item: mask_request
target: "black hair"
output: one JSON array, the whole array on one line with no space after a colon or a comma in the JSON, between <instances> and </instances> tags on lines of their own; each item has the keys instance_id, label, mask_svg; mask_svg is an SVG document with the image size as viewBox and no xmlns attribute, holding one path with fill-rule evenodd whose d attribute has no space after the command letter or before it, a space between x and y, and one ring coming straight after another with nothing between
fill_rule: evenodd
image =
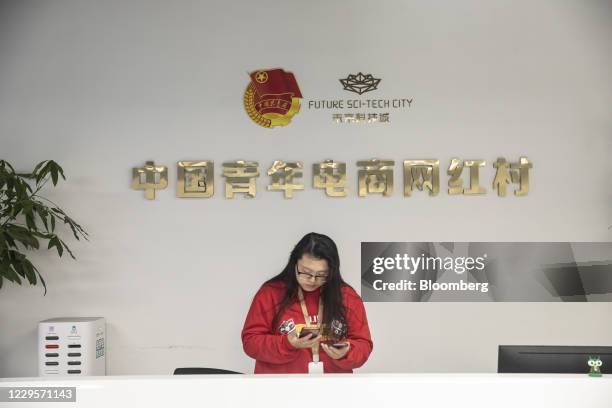
<instances>
[{"instance_id":1,"label":"black hair","mask_svg":"<svg viewBox=\"0 0 612 408\"><path fill-rule=\"evenodd\" d=\"M276 332L276 327L284 310L292 303L298 299L298 292L299 284L296 277L296 266L299 259L306 254L318 259L326 260L328 265L328 276L320 291L324 307L323 323L328 328L332 327L331 322L335 319L346 324L346 313L343 303L341 288L346 284L340 275L340 262L337 247L333 240L325 235L312 232L303 237L296 245L291 253L287 264L281 273L267 281L265 284L282 281L286 283L285 292L279 304L272 322L272 332Z\"/></svg>"}]
</instances>

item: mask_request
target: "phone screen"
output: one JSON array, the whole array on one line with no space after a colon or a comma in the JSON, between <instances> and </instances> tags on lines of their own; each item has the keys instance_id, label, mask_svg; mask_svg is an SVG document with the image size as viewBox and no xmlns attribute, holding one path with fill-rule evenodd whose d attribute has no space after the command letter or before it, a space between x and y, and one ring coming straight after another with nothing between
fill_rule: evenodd
<instances>
[{"instance_id":1,"label":"phone screen","mask_svg":"<svg viewBox=\"0 0 612 408\"><path fill-rule=\"evenodd\" d=\"M335 348L339 348L340 349L348 346L348 343L337 343L330 345Z\"/></svg>"},{"instance_id":2,"label":"phone screen","mask_svg":"<svg viewBox=\"0 0 612 408\"><path fill-rule=\"evenodd\" d=\"M308 334L312 333L314 335L310 337L312 338L317 337L320 331L319 329L315 329L303 328L300 333L298 338L302 338L308 336Z\"/></svg>"}]
</instances>

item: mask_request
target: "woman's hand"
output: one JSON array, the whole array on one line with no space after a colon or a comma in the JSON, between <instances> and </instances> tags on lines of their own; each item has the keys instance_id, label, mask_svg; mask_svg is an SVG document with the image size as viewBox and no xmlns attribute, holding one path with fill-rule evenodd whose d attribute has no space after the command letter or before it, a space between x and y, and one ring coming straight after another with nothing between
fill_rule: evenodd
<instances>
[{"instance_id":1,"label":"woman's hand","mask_svg":"<svg viewBox=\"0 0 612 408\"><path fill-rule=\"evenodd\" d=\"M317 337L313 337L313 334L311 333L301 338L298 337L297 330L295 330L290 333L287 336L288 341L293 347L298 349L307 348L311 348L317 344L320 340L322 336L318 335Z\"/></svg>"},{"instance_id":2,"label":"woman's hand","mask_svg":"<svg viewBox=\"0 0 612 408\"><path fill-rule=\"evenodd\" d=\"M329 357L336 360L339 359L343 358L347 353L351 345L347 341L347 346L340 348L333 347L327 344L323 343L321 346L322 348Z\"/></svg>"}]
</instances>

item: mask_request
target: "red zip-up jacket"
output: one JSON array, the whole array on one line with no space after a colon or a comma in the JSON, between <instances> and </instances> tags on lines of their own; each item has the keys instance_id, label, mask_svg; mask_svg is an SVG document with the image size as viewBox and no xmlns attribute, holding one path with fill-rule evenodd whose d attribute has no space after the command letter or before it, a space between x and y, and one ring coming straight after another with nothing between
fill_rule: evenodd
<instances>
[{"instance_id":1,"label":"red zip-up jacket","mask_svg":"<svg viewBox=\"0 0 612 408\"><path fill-rule=\"evenodd\" d=\"M283 296L286 283L281 281L264 284L255 295L245 321L241 336L245 353L256 360L254 373L308 373L308 364L312 359L312 352L310 348L302 349L296 349L289 342L285 334L281 333L280 329L282 322L291 319L297 324L306 323L298 300L288 306L279 319L276 327L272 330L272 321ZM321 347L319 350L319 357L324 366L324 373L352 373L353 369L362 366L368 358L373 347L364 306L362 300L352 287L347 285L341 288L346 314L348 329L347 336L343 341L350 343L350 347L346 355L340 359L335 360L329 357ZM309 316L318 314L319 289L311 292L303 291Z\"/></svg>"}]
</instances>

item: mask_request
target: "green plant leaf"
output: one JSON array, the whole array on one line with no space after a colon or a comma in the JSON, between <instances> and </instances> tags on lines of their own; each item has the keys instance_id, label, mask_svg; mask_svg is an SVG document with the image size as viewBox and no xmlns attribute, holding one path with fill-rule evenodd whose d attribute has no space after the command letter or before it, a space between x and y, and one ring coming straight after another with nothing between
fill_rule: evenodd
<instances>
[{"instance_id":1,"label":"green plant leaf","mask_svg":"<svg viewBox=\"0 0 612 408\"><path fill-rule=\"evenodd\" d=\"M57 218L69 227L74 237L78 240L82 237L87 240L88 234L83 228L63 210L49 200L39 194L50 180L55 187L61 178L67 180L61 166L53 160L45 160L38 163L30 173L17 173L8 162L0 159L0 288L3 284L4 279L21 284L23 278L27 279L30 284L35 285L40 282L47 293L46 283L39 270L26 257L27 252L22 252L22 248L29 249L40 249L40 240L48 240L47 249L55 248L60 258L66 251L74 260L75 257L67 243L56 234Z\"/></svg>"},{"instance_id":2,"label":"green plant leaf","mask_svg":"<svg viewBox=\"0 0 612 408\"><path fill-rule=\"evenodd\" d=\"M57 163L56 162L51 160L50 163L52 163L52 168L55 173L61 175L62 179L66 180L65 179L65 178L62 167Z\"/></svg>"},{"instance_id":3,"label":"green plant leaf","mask_svg":"<svg viewBox=\"0 0 612 408\"><path fill-rule=\"evenodd\" d=\"M7 162L3 160L0 160L0 167L1 169L5 169L7 166L10 169L13 174L14 172L14 168Z\"/></svg>"},{"instance_id":4,"label":"green plant leaf","mask_svg":"<svg viewBox=\"0 0 612 408\"><path fill-rule=\"evenodd\" d=\"M52 160L49 160L47 164L42 169L47 171L46 172L51 174L51 177L53 185L56 186L60 175L65 181L65 175L64 177L63 169L57 163Z\"/></svg>"},{"instance_id":5,"label":"green plant leaf","mask_svg":"<svg viewBox=\"0 0 612 408\"><path fill-rule=\"evenodd\" d=\"M59 173L64 181L65 180L66 180L63 170L63 168L61 166L57 165Z\"/></svg>"},{"instance_id":6,"label":"green plant leaf","mask_svg":"<svg viewBox=\"0 0 612 408\"><path fill-rule=\"evenodd\" d=\"M45 160L37 165L37 173L35 174L36 180L36 184L38 185L48 174L50 170L49 167L49 160Z\"/></svg>"},{"instance_id":7,"label":"green plant leaf","mask_svg":"<svg viewBox=\"0 0 612 408\"><path fill-rule=\"evenodd\" d=\"M3 251L1 252L0 253L0 276L7 276L10 263L8 259L8 251Z\"/></svg>"},{"instance_id":8,"label":"green plant leaf","mask_svg":"<svg viewBox=\"0 0 612 408\"><path fill-rule=\"evenodd\" d=\"M33 269L33 265L26 259L25 258L22 262L22 267L28 280L28 281L31 285L35 285L37 282L36 275Z\"/></svg>"},{"instance_id":9,"label":"green plant leaf","mask_svg":"<svg viewBox=\"0 0 612 408\"><path fill-rule=\"evenodd\" d=\"M73 253L72 252L63 240L60 240L61 243L66 251L68 252L72 259L76 259Z\"/></svg>"},{"instance_id":10,"label":"green plant leaf","mask_svg":"<svg viewBox=\"0 0 612 408\"><path fill-rule=\"evenodd\" d=\"M5 278L12 282L17 282L15 283L21 284L21 280L19 276L15 270L12 264L13 263L9 261L6 265L5 269L3 269L3 273Z\"/></svg>"},{"instance_id":11,"label":"green plant leaf","mask_svg":"<svg viewBox=\"0 0 612 408\"><path fill-rule=\"evenodd\" d=\"M6 192L8 197L10 198L11 196L11 192L15 190L14 189L15 180L13 177L6 179Z\"/></svg>"},{"instance_id":12,"label":"green plant leaf","mask_svg":"<svg viewBox=\"0 0 612 408\"><path fill-rule=\"evenodd\" d=\"M48 244L48 249L50 249L56 245L56 236L54 235L49 239Z\"/></svg>"},{"instance_id":13,"label":"green plant leaf","mask_svg":"<svg viewBox=\"0 0 612 408\"><path fill-rule=\"evenodd\" d=\"M28 192L26 186L27 184L22 180L17 180L15 183L15 191L17 194L18 199L23 201L28 199L28 195L27 194Z\"/></svg>"},{"instance_id":14,"label":"green plant leaf","mask_svg":"<svg viewBox=\"0 0 612 408\"><path fill-rule=\"evenodd\" d=\"M56 186L58 181L58 172L54 169L52 169L51 172L52 182L54 186Z\"/></svg>"},{"instance_id":15,"label":"green plant leaf","mask_svg":"<svg viewBox=\"0 0 612 408\"><path fill-rule=\"evenodd\" d=\"M22 262L19 260L13 260L12 265L13 269L15 270L18 275L25 278L26 276L26 274L23 268Z\"/></svg>"},{"instance_id":16,"label":"green plant leaf","mask_svg":"<svg viewBox=\"0 0 612 408\"><path fill-rule=\"evenodd\" d=\"M49 241L48 245L48 249L50 249L53 247L55 247L57 251L59 256L61 257L63 253L63 248L59 239L55 234Z\"/></svg>"},{"instance_id":17,"label":"green plant leaf","mask_svg":"<svg viewBox=\"0 0 612 408\"><path fill-rule=\"evenodd\" d=\"M37 228L35 221L34 216L31 210L27 213L26 214L25 218L26 220L26 224L29 230L36 230Z\"/></svg>"},{"instance_id":18,"label":"green plant leaf","mask_svg":"<svg viewBox=\"0 0 612 408\"><path fill-rule=\"evenodd\" d=\"M4 232L4 237L8 245L8 247L12 247L15 248L17 247L15 242L10 235L6 232Z\"/></svg>"},{"instance_id":19,"label":"green plant leaf","mask_svg":"<svg viewBox=\"0 0 612 408\"><path fill-rule=\"evenodd\" d=\"M22 283L18 275L12 267L11 251L5 251L0 254L0 275L12 282Z\"/></svg>"},{"instance_id":20,"label":"green plant leaf","mask_svg":"<svg viewBox=\"0 0 612 408\"><path fill-rule=\"evenodd\" d=\"M48 162L48 159L37 164L32 172L32 175L36 176L37 175L39 170Z\"/></svg>"},{"instance_id":21,"label":"green plant leaf","mask_svg":"<svg viewBox=\"0 0 612 408\"><path fill-rule=\"evenodd\" d=\"M38 231L31 231L32 234L36 237L46 239L50 239L56 234L42 232Z\"/></svg>"},{"instance_id":22,"label":"green plant leaf","mask_svg":"<svg viewBox=\"0 0 612 408\"><path fill-rule=\"evenodd\" d=\"M6 225L6 233L12 238L17 241L21 243L27 248L31 248L38 249L39 245L38 239L26 228L17 225L11 224Z\"/></svg>"},{"instance_id":23,"label":"green plant leaf","mask_svg":"<svg viewBox=\"0 0 612 408\"><path fill-rule=\"evenodd\" d=\"M32 267L35 272L38 276L42 285L43 285L44 289L44 296L46 295L47 291L46 283L44 279L38 270L33 264Z\"/></svg>"},{"instance_id":24,"label":"green plant leaf","mask_svg":"<svg viewBox=\"0 0 612 408\"><path fill-rule=\"evenodd\" d=\"M12 208L11 214L9 215L13 218L15 218L22 212L23 208L23 205L20 203L16 203Z\"/></svg>"},{"instance_id":25,"label":"green plant leaf","mask_svg":"<svg viewBox=\"0 0 612 408\"><path fill-rule=\"evenodd\" d=\"M42 222L44 226L46 231L49 232L49 228L47 220L48 212L44 206L39 202L35 202L33 208L34 212L38 215Z\"/></svg>"}]
</instances>

